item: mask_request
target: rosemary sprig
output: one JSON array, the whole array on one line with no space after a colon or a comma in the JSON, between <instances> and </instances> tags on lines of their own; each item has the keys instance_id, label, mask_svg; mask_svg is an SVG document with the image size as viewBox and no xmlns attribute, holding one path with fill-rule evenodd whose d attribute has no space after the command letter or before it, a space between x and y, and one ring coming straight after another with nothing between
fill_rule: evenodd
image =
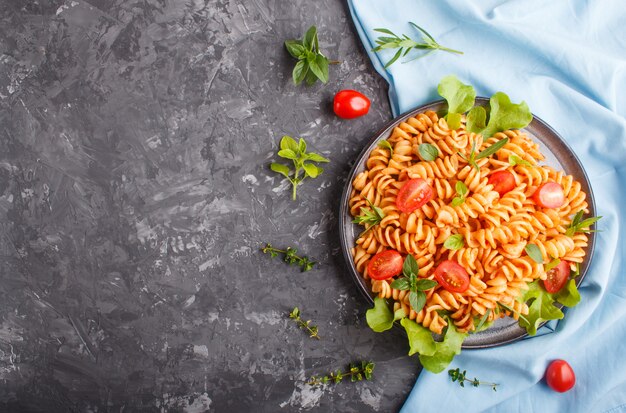
<instances>
[{"instance_id":1,"label":"rosemary sprig","mask_svg":"<svg viewBox=\"0 0 626 413\"><path fill-rule=\"evenodd\" d=\"M388 35L393 37L383 36L378 37L375 41L377 46L371 50L375 52L385 49L399 49L393 57L384 66L385 69L392 65L398 59L407 55L411 50L416 49L429 50L424 54L418 55L414 58L407 61L405 63L412 60L426 56L436 50L440 50L452 53L463 54L463 52L445 47L441 45L425 30L413 22L408 22L421 33L422 43L413 40L405 34L399 36L387 29L383 28L374 29L374 31Z\"/></svg>"},{"instance_id":2,"label":"rosemary sprig","mask_svg":"<svg viewBox=\"0 0 626 413\"><path fill-rule=\"evenodd\" d=\"M331 372L323 376L312 376L307 384L314 386L317 385L321 385L329 383L334 383L336 384L340 382L345 378L349 377L351 382L355 382L365 380L371 380L374 368L374 363L363 361L360 363L350 364L349 369L345 372L338 370L334 372Z\"/></svg>"},{"instance_id":3,"label":"rosemary sprig","mask_svg":"<svg viewBox=\"0 0 626 413\"><path fill-rule=\"evenodd\" d=\"M274 248L271 244L267 243L264 247L261 248L262 252L266 254L270 254L271 258L276 257L280 254L285 254L283 259L286 263L294 265L301 265L301 271L304 272L311 270L316 262L312 261L306 256L301 257L297 255L297 249L289 247L285 250Z\"/></svg>"},{"instance_id":4,"label":"rosemary sprig","mask_svg":"<svg viewBox=\"0 0 626 413\"><path fill-rule=\"evenodd\" d=\"M294 308L289 315L289 318L294 320L297 324L300 329L305 330L309 334L310 338L314 338L318 340L321 338L318 334L318 327L314 325L311 325L311 320L303 321L300 316L300 311L298 307L294 307Z\"/></svg>"},{"instance_id":5,"label":"rosemary sprig","mask_svg":"<svg viewBox=\"0 0 626 413\"><path fill-rule=\"evenodd\" d=\"M372 202L367 199L367 201L371 209L370 211L363 207L360 208L361 215L354 218L352 222L358 224L367 225L368 230L382 221L386 215L382 209L372 204Z\"/></svg>"},{"instance_id":6,"label":"rosemary sprig","mask_svg":"<svg viewBox=\"0 0 626 413\"><path fill-rule=\"evenodd\" d=\"M530 323L526 317L522 314L510 307L500 302L497 302L498 306L500 307L504 310L509 312L513 314L517 314L519 319L523 321L528 324L530 324Z\"/></svg>"},{"instance_id":7,"label":"rosemary sprig","mask_svg":"<svg viewBox=\"0 0 626 413\"><path fill-rule=\"evenodd\" d=\"M462 373L459 368L453 369L447 370L452 382L457 382L461 387L465 387L465 382L469 382L473 387L477 387L481 385L491 386L493 391L497 391L498 384L489 382L480 381L479 379L475 378L473 380L466 377L466 369Z\"/></svg>"},{"instance_id":8,"label":"rosemary sprig","mask_svg":"<svg viewBox=\"0 0 626 413\"><path fill-rule=\"evenodd\" d=\"M477 164L476 161L490 156L496 153L500 149L508 143L509 139L508 137L502 139L491 145L479 153L477 154L475 153L476 147L476 140L473 141L472 148L468 157L459 152L458 155L478 170L480 169Z\"/></svg>"},{"instance_id":9,"label":"rosemary sprig","mask_svg":"<svg viewBox=\"0 0 626 413\"><path fill-rule=\"evenodd\" d=\"M566 235L572 237L576 233L585 233L598 232L595 230L591 230L588 228L602 218L601 216L597 217L592 217L582 220L584 212L583 210L579 210L575 215L570 225L566 231Z\"/></svg>"}]
</instances>

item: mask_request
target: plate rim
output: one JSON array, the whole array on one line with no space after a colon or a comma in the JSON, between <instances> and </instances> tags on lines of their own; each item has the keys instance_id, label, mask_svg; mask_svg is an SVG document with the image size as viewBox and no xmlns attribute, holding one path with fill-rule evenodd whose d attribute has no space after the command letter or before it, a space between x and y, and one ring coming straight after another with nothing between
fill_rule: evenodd
<instances>
[{"instance_id":1,"label":"plate rim","mask_svg":"<svg viewBox=\"0 0 626 413\"><path fill-rule=\"evenodd\" d=\"M365 281L356 269L350 251L353 246L348 244L345 217L350 217L348 204L354 178L360 170L359 166L378 141L385 139L394 128L407 119L427 110L433 110L438 111L447 104L444 99L439 99L409 110L385 123L366 143L356 158L348 174L342 193L340 201L339 222L340 245L345 263L354 282L361 293L372 306L375 296L368 288ZM596 205L590 180L579 158L565 139L551 126L533 113L533 118L529 126L535 123L539 128L543 128L557 139L557 143L563 146L572 158L575 165L579 170L582 176L575 177L584 188L591 216L596 216ZM513 331L516 335L491 343L462 345L462 349L480 349L501 346L529 337L528 333L516 324L511 325L518 327L519 332ZM581 285L589 270L594 255L596 238L595 233L590 233L586 254L587 258L581 265L581 272L576 283L577 287ZM475 100L476 104L483 106L489 104L489 98L477 96ZM544 326L548 321L544 321L539 327ZM563 308L561 304L557 303L558 308ZM350 219L347 225L352 225ZM542 139L535 137L545 144Z\"/></svg>"}]
</instances>

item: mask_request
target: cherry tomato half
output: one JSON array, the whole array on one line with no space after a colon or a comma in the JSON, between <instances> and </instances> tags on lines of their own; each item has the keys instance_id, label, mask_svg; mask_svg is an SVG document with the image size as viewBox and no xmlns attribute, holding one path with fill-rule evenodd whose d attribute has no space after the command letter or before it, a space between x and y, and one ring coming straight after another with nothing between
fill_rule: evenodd
<instances>
[{"instance_id":1,"label":"cherry tomato half","mask_svg":"<svg viewBox=\"0 0 626 413\"><path fill-rule=\"evenodd\" d=\"M558 392L565 392L571 389L575 384L576 380L574 371L566 361L558 359L552 362L548 367L545 374L546 381L549 387Z\"/></svg>"},{"instance_id":2,"label":"cherry tomato half","mask_svg":"<svg viewBox=\"0 0 626 413\"><path fill-rule=\"evenodd\" d=\"M559 264L555 267L550 270L547 274L547 278L543 282L544 286L547 292L551 293L555 293L561 290L565 284L569 277L570 271L569 263L567 261L561 260Z\"/></svg>"},{"instance_id":3,"label":"cherry tomato half","mask_svg":"<svg viewBox=\"0 0 626 413\"><path fill-rule=\"evenodd\" d=\"M538 187L532 197L535 203L540 206L546 208L558 208L562 206L565 202L565 197L563 187L559 184L555 182L546 182Z\"/></svg>"},{"instance_id":4,"label":"cherry tomato half","mask_svg":"<svg viewBox=\"0 0 626 413\"><path fill-rule=\"evenodd\" d=\"M398 275L402 271L403 265L403 259L400 253L394 250L387 250L377 254L372 258L370 260L367 266L367 273L370 278L377 280L384 280Z\"/></svg>"},{"instance_id":5,"label":"cherry tomato half","mask_svg":"<svg viewBox=\"0 0 626 413\"><path fill-rule=\"evenodd\" d=\"M514 176L510 171L501 170L493 173L489 176L488 183L494 186L493 190L499 193L500 196L502 196L515 188L516 184Z\"/></svg>"},{"instance_id":6,"label":"cherry tomato half","mask_svg":"<svg viewBox=\"0 0 626 413\"><path fill-rule=\"evenodd\" d=\"M370 106L370 101L366 96L355 90L341 90L334 96L333 105L333 110L337 116L343 119L350 119L362 116L368 113Z\"/></svg>"},{"instance_id":7,"label":"cherry tomato half","mask_svg":"<svg viewBox=\"0 0 626 413\"><path fill-rule=\"evenodd\" d=\"M456 292L461 293L466 291L469 287L470 283L470 279L468 274L463 267L456 262L449 260L445 260L438 265L434 274L437 281L442 287L451 292Z\"/></svg>"},{"instance_id":8,"label":"cherry tomato half","mask_svg":"<svg viewBox=\"0 0 626 413\"><path fill-rule=\"evenodd\" d=\"M407 180L399 191L396 198L396 205L399 210L406 213L410 213L416 210L431 200L433 197L434 192L425 179L419 178Z\"/></svg>"}]
</instances>

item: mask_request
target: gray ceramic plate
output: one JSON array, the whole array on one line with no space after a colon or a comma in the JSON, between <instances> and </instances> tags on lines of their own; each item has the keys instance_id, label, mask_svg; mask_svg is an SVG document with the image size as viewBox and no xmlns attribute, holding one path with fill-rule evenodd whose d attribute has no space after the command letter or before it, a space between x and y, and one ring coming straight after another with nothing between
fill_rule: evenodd
<instances>
[{"instance_id":1,"label":"gray ceramic plate","mask_svg":"<svg viewBox=\"0 0 626 413\"><path fill-rule=\"evenodd\" d=\"M352 181L357 174L365 169L365 163L369 154L376 146L378 142L387 138L395 126L407 119L427 110L440 111L446 108L445 101L437 101L420 107L391 121L367 143L357 159L350 173L341 199L340 222L340 234L342 250L351 275L360 291L372 305L374 296L368 284L357 271L349 250L355 245L355 241L362 227L353 223L349 212L348 201L352 188ZM582 189L586 192L591 217L596 215L595 202L588 178L579 160L564 140L547 124L534 115L530 125L524 128L525 133L539 143L542 152L546 157L545 164L563 170L567 173L572 175L582 184ZM490 328L479 333L470 335L463 344L463 348L482 348L502 345L522 338L527 335L525 329L521 328L514 319L507 317L496 321ZM581 267L581 275L578 279L578 285L587 273L593 253L595 241L595 234L591 232L586 253L586 258ZM488 105L488 98L477 98L477 104Z\"/></svg>"}]
</instances>

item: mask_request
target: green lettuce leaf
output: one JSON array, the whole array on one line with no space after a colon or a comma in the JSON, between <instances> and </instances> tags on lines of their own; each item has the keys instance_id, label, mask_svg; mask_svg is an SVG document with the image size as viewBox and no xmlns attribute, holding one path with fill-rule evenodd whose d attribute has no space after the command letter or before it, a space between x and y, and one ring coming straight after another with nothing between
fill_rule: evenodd
<instances>
[{"instance_id":1,"label":"green lettuce leaf","mask_svg":"<svg viewBox=\"0 0 626 413\"><path fill-rule=\"evenodd\" d=\"M374 298L374 307L366 311L366 320L369 327L376 332L382 332L391 329L395 320L403 319L406 315L403 309L399 309L393 314L385 299L378 297Z\"/></svg>"},{"instance_id":2,"label":"green lettuce leaf","mask_svg":"<svg viewBox=\"0 0 626 413\"><path fill-rule=\"evenodd\" d=\"M564 287L558 292L554 294L554 299L565 306L570 307L576 306L580 302L581 298L580 294L577 288L576 283L574 279L570 279Z\"/></svg>"},{"instance_id":3,"label":"green lettuce leaf","mask_svg":"<svg viewBox=\"0 0 626 413\"><path fill-rule=\"evenodd\" d=\"M468 335L468 333L459 333L451 322L449 326L442 342L437 342L435 345L435 353L432 355L420 354L419 357L420 362L424 368L434 373L440 373L452 362L453 358L461 352L461 347L463 342Z\"/></svg>"},{"instance_id":4,"label":"green lettuce leaf","mask_svg":"<svg viewBox=\"0 0 626 413\"><path fill-rule=\"evenodd\" d=\"M519 325L527 330L529 335L535 335L540 324L545 321L557 319L561 319L565 316L560 309L554 306L555 301L553 296L542 288L536 280L529 284L529 289L523 296L522 301L529 303L529 314L525 316L526 320L520 318Z\"/></svg>"},{"instance_id":5,"label":"green lettuce leaf","mask_svg":"<svg viewBox=\"0 0 626 413\"><path fill-rule=\"evenodd\" d=\"M459 333L451 323L449 326L442 342L435 341L430 330L407 318L402 318L401 323L407 333L410 347L409 356L418 353L420 362L424 368L434 373L439 373L447 367L456 355L460 353L462 344L468 333Z\"/></svg>"},{"instance_id":6,"label":"green lettuce leaf","mask_svg":"<svg viewBox=\"0 0 626 413\"><path fill-rule=\"evenodd\" d=\"M463 84L460 80L453 75L450 75L443 78L438 85L438 93L448 102L448 112L446 116L446 120L450 128L457 129L461 126L461 115L469 110L473 107L476 95L474 88L470 85Z\"/></svg>"},{"instance_id":7,"label":"green lettuce leaf","mask_svg":"<svg viewBox=\"0 0 626 413\"><path fill-rule=\"evenodd\" d=\"M528 125L532 120L532 115L528 106L524 101L518 104L511 103L510 98L504 92L496 92L490 99L490 109L489 120L485 129L480 132L484 138L492 137L495 133L511 129L520 129Z\"/></svg>"},{"instance_id":8,"label":"green lettuce leaf","mask_svg":"<svg viewBox=\"0 0 626 413\"><path fill-rule=\"evenodd\" d=\"M400 323L405 329L408 337L410 349L408 355L410 356L417 353L431 355L435 354L436 348L435 342L429 329L425 328L414 321L407 318L403 318Z\"/></svg>"}]
</instances>

